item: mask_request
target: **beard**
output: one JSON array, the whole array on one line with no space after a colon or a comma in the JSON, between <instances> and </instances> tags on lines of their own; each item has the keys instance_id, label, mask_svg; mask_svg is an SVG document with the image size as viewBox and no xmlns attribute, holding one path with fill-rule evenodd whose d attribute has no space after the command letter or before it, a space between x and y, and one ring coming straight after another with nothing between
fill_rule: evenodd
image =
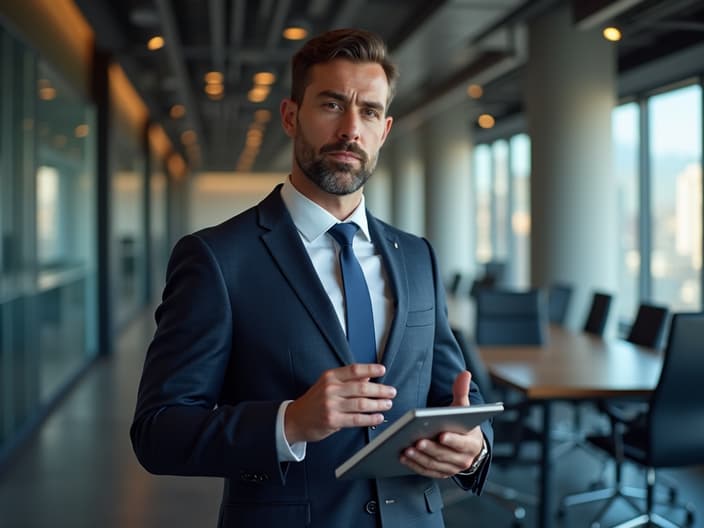
<instances>
[{"instance_id":1,"label":"beard","mask_svg":"<svg viewBox=\"0 0 704 528\"><path fill-rule=\"evenodd\" d=\"M353 193L362 187L370 177L376 165L377 156L370 157L355 143L342 141L325 145L316 153L315 147L306 139L299 123L294 141L294 153L295 161L306 177L325 192L336 195L345 195ZM342 151L354 153L359 159L360 166L356 170L351 163L338 162L327 158L325 154L329 152L342 152Z\"/></svg>"}]
</instances>

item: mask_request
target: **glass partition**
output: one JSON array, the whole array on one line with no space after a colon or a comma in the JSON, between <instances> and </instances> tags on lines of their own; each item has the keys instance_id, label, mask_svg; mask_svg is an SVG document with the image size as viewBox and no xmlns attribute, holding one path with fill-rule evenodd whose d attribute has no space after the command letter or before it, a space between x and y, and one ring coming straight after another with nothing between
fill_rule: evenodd
<instances>
[{"instance_id":1,"label":"glass partition","mask_svg":"<svg viewBox=\"0 0 704 528\"><path fill-rule=\"evenodd\" d=\"M95 157L93 108L67 84L33 51L4 29L0 28L0 428L0 460L13 439L36 418L97 352L95 315L97 311L96 276Z\"/></svg>"},{"instance_id":2,"label":"glass partition","mask_svg":"<svg viewBox=\"0 0 704 528\"><path fill-rule=\"evenodd\" d=\"M130 320L142 306L145 298L145 223L144 205L145 201L145 161L144 150L140 142L141 138L135 136L130 127L121 121L118 116L111 131L111 195L112 211L111 234L111 276L110 281L115 317L115 322L118 329Z\"/></svg>"}]
</instances>

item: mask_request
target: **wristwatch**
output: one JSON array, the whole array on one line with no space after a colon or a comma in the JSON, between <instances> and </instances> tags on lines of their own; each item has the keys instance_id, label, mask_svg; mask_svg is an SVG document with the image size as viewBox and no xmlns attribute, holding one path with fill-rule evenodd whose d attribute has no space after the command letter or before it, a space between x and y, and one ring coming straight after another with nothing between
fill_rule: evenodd
<instances>
[{"instance_id":1,"label":"wristwatch","mask_svg":"<svg viewBox=\"0 0 704 528\"><path fill-rule=\"evenodd\" d=\"M479 453L475 458L470 466L465 470L458 474L466 476L472 475L477 472L482 465L488 454L488 449L485 438L483 438L482 448Z\"/></svg>"}]
</instances>

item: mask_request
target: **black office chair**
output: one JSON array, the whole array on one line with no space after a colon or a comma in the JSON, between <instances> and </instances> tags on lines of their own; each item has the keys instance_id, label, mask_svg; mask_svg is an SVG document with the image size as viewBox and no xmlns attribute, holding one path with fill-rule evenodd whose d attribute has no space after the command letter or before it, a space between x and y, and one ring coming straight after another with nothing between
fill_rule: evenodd
<instances>
[{"instance_id":1,"label":"black office chair","mask_svg":"<svg viewBox=\"0 0 704 528\"><path fill-rule=\"evenodd\" d=\"M525 424L532 405L525 400L515 402L504 402L504 413L493 420L494 438L492 465L513 467L517 464L537 465L539 460L522 457L524 450L528 444L540 442L541 436ZM499 401L502 399L485 365L474 346L469 343L460 329L452 328L453 334L463 354L467 368L472 374L472 379L478 386L487 402ZM482 495L490 497L513 514L513 526L520 526L526 514L525 505L536 506L536 498L532 496L489 480L485 485Z\"/></svg>"},{"instance_id":2,"label":"black office chair","mask_svg":"<svg viewBox=\"0 0 704 528\"><path fill-rule=\"evenodd\" d=\"M548 290L548 318L550 323L560 325L564 325L568 311L573 291L573 287L565 283L553 283Z\"/></svg>"},{"instance_id":3,"label":"black office chair","mask_svg":"<svg viewBox=\"0 0 704 528\"><path fill-rule=\"evenodd\" d=\"M504 283L506 264L502 261L489 261L484 264L484 270L483 275L477 277L472 283L470 290L470 296L475 298L479 291L489 289L501 288Z\"/></svg>"},{"instance_id":4,"label":"black office chair","mask_svg":"<svg viewBox=\"0 0 704 528\"><path fill-rule=\"evenodd\" d=\"M626 340L637 345L655 349L661 349L669 315L669 308L646 303L641 303L627 336ZM628 401L618 400L613 401L600 399L597 403L598 410L610 418L612 428L619 426L614 422L613 415L621 418L632 417L647 411L647 401L641 399ZM592 490L603 482L603 476L607 464L603 465L602 474L592 486Z\"/></svg>"},{"instance_id":5,"label":"black office chair","mask_svg":"<svg viewBox=\"0 0 704 528\"><path fill-rule=\"evenodd\" d=\"M625 340L637 345L655 349L661 349L669 314L668 308L646 303L641 303L627 336ZM634 415L645 410L645 402L627 401L629 402L619 401L610 402L607 400L599 401L599 408L608 414L611 409L620 416L626 416L630 413Z\"/></svg>"},{"instance_id":6,"label":"black office chair","mask_svg":"<svg viewBox=\"0 0 704 528\"><path fill-rule=\"evenodd\" d=\"M601 292L594 292L589 312L582 331L599 336L603 335L609 315L612 299L612 295Z\"/></svg>"},{"instance_id":7,"label":"black office chair","mask_svg":"<svg viewBox=\"0 0 704 528\"><path fill-rule=\"evenodd\" d=\"M637 345L658 349L662 346L662 342L665 334L669 312L668 308L651 304L643 303L639 307L637 313L626 340Z\"/></svg>"},{"instance_id":8,"label":"black office chair","mask_svg":"<svg viewBox=\"0 0 704 528\"><path fill-rule=\"evenodd\" d=\"M475 340L479 345L540 345L547 339L547 310L544 292L540 290L535 289L521 292L504 290L481 290L477 292L476 303L476 317Z\"/></svg>"},{"instance_id":9,"label":"black office chair","mask_svg":"<svg viewBox=\"0 0 704 528\"><path fill-rule=\"evenodd\" d=\"M563 514L567 506L602 500L608 500L593 522L597 524L616 499L623 498L639 512L636 517L617 526L677 526L653 510L656 502L655 469L699 465L704 463L704 394L701 388L701 381L704 377L704 354L702 348L704 341L704 313L688 314L673 314L662 370L656 387L648 401L647 411L634 417L612 416L615 426L610 435L596 435L588 437L588 441L613 457L615 464L615 482L613 487L565 496L561 502L559 513ZM646 490L636 490L624 486L622 480L623 462L627 459L633 461L646 468ZM692 506L678 503L676 493L669 493L666 502L670 508L684 509L686 524L693 524L695 514ZM645 511L641 511L634 499L645 499Z\"/></svg>"}]
</instances>

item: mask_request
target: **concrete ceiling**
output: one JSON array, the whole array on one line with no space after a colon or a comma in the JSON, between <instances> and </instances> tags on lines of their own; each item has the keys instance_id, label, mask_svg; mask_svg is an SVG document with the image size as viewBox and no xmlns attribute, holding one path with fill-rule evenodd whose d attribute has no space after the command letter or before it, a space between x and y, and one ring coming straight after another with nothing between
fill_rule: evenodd
<instances>
[{"instance_id":1,"label":"concrete ceiling","mask_svg":"<svg viewBox=\"0 0 704 528\"><path fill-rule=\"evenodd\" d=\"M302 43L283 39L281 30L293 21L304 26L313 34L336 27L359 27L377 32L386 40L402 74L398 93L390 111L399 123L413 123L445 98L462 97L470 81L493 87L475 104L476 112L488 110L499 116L521 111L521 72L526 52L524 24L532 17L561 5L565 0L213 0L75 0L96 31L97 46L118 60L149 107L151 119L161 124L177 146L197 170L233 170L239 167L259 171L288 171L288 141L278 123L278 104L289 92L289 59ZM619 44L619 68L628 69L664 54L704 40L704 2L697 0L574 0L570 3L578 26L587 27L614 21L622 27L625 39ZM277 79L265 101L253 104L247 97L257 71L272 71ZM263 140L251 164L242 164L247 134L253 125L263 131ZM224 95L215 101L204 92L206 72L217 71L224 73ZM167 44L159 51L147 51L146 42L156 34L163 35ZM194 130L197 147L186 148L181 139L185 130ZM174 104L185 105L186 116L174 119L169 113ZM258 110L268 110L270 121L263 120Z\"/></svg>"}]
</instances>

